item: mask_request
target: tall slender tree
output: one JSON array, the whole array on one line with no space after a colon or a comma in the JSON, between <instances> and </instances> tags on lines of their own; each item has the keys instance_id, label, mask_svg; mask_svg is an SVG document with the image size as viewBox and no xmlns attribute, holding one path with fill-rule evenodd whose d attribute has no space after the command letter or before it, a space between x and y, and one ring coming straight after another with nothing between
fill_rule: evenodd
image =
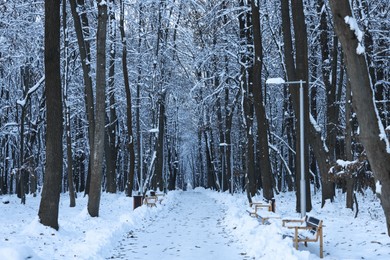
<instances>
[{"instance_id":1,"label":"tall slender tree","mask_svg":"<svg viewBox=\"0 0 390 260\"><path fill-rule=\"evenodd\" d=\"M118 126L117 118L115 94L115 69L116 47L116 34L117 24L115 19L115 15L113 7L114 1L112 1L109 12L109 44L110 48L109 55L109 61L108 84L108 101L109 105L107 109L110 112L107 112L107 121L105 147L106 170L107 182L106 187L106 191L110 193L116 193L117 188L116 183L117 180L116 175L116 166L118 150L117 141L117 124Z\"/></svg>"},{"instance_id":2,"label":"tall slender tree","mask_svg":"<svg viewBox=\"0 0 390 260\"><path fill-rule=\"evenodd\" d=\"M88 201L88 212L93 217L97 217L99 214L101 191L101 186L103 170L104 145L105 133L105 100L106 78L106 57L107 21L108 17L107 8L107 2L103 0L98 0L98 19L97 42L96 79L96 101L95 124L93 143L92 158L91 177Z\"/></svg>"},{"instance_id":3,"label":"tall slender tree","mask_svg":"<svg viewBox=\"0 0 390 260\"><path fill-rule=\"evenodd\" d=\"M258 0L253 0L251 3L253 28L254 48L253 87L254 105L257 122L258 132L258 136L260 144L260 149L259 153L260 159L260 167L261 179L263 191L263 195L265 199L269 200L273 198L272 180L272 176L269 152L268 137L268 121L266 116L265 107L263 100L263 92L261 82L261 75L263 63L262 38L260 24L260 13L259 8L260 4Z\"/></svg>"},{"instance_id":4,"label":"tall slender tree","mask_svg":"<svg viewBox=\"0 0 390 260\"><path fill-rule=\"evenodd\" d=\"M295 40L295 53L293 50L293 44L291 30L289 0L281 0L282 24L284 44L284 50L286 65L287 77L289 81L302 80L306 82L304 85L304 101L303 110L304 118L299 118L296 121L296 126L300 125L300 120L303 120L304 131L310 133L310 125L306 123L309 122L308 97L308 54L307 33L302 0L291 0L292 17ZM311 203L311 199L309 186L310 184L308 176L308 141L305 137L304 141L304 154L302 159L300 155L300 141L301 143L299 127L296 127L297 130L296 147L297 162L304 161L304 168L303 170L306 176L306 211L310 211L312 207ZM299 91L297 85L290 85L290 91L292 98L295 114L298 115L300 111L299 100ZM300 182L301 178L300 174L301 170L301 164L297 163L296 171L296 181L297 193L296 210L301 212L300 197Z\"/></svg>"},{"instance_id":5,"label":"tall slender tree","mask_svg":"<svg viewBox=\"0 0 390 260\"><path fill-rule=\"evenodd\" d=\"M67 180L69 192L70 203L70 207L76 207L76 196L74 187L73 176L73 160L72 145L71 126L70 109L68 93L69 69L69 36L67 28L67 16L66 1L62 1L62 19L63 23L62 23L64 35L64 62L65 60L64 69L64 74L63 95L63 101L65 112L65 134L66 138L67 158L67 172L68 180Z\"/></svg>"},{"instance_id":6,"label":"tall slender tree","mask_svg":"<svg viewBox=\"0 0 390 260\"><path fill-rule=\"evenodd\" d=\"M74 23L77 40L79 48L80 57L82 66L84 85L84 91L85 107L86 115L88 123L88 139L90 151L88 163L87 184L85 188L85 193L88 194L89 190L89 183L91 171L91 157L93 153L93 140L95 125L95 120L93 86L91 72L91 59L89 37L89 24L88 19L86 15L85 8L85 0L69 0ZM84 181L81 184L81 192L84 186ZM84 179L84 176L81 176L81 179Z\"/></svg>"},{"instance_id":7,"label":"tall slender tree","mask_svg":"<svg viewBox=\"0 0 390 260\"><path fill-rule=\"evenodd\" d=\"M47 117L46 152L46 162L43 191L38 214L40 221L43 225L49 226L57 230L59 229L58 219L63 160L62 136L63 134L63 121L62 98L60 70L60 0L47 0L45 3L45 44L44 48L45 74L46 76L45 85Z\"/></svg>"},{"instance_id":8,"label":"tall slender tree","mask_svg":"<svg viewBox=\"0 0 390 260\"><path fill-rule=\"evenodd\" d=\"M123 0L121 0L120 3L121 8L120 9L120 30L122 45L122 65L124 80L125 89L126 97L126 104L127 120L126 120L128 135L128 147L130 160L129 165L129 171L127 179L127 196L132 196L132 192L134 184L135 162L134 139L133 135L132 112L132 108L131 91L130 87L128 70L127 65L127 42L125 33L124 20L124 15L125 13Z\"/></svg>"}]
</instances>

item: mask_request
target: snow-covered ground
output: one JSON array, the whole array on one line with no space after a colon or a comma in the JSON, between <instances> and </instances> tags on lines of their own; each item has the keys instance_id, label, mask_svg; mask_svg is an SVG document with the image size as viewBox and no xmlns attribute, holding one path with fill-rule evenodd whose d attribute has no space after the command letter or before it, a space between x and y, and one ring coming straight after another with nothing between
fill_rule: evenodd
<instances>
[{"instance_id":1,"label":"snow-covered ground","mask_svg":"<svg viewBox=\"0 0 390 260\"><path fill-rule=\"evenodd\" d=\"M0 203L0 260L37 259L156 259L231 259L319 259L319 243L308 243L308 247L300 244L299 250L295 250L290 237L282 238L289 231L282 227L280 218L271 219L269 225L263 225L247 214L248 205L245 194L237 194L219 193L202 189L170 192L156 208L140 207L133 211L133 200L121 194L102 194L99 218L90 218L86 208L87 199L79 195L76 208L70 208L68 195L62 194L60 204L59 232L39 224L37 215L40 198L28 196L26 205L21 205L17 196L0 196L0 202L10 201L8 204ZM344 208L345 200L343 194L338 194L334 203L328 203L321 209L320 194L313 195L313 210L308 214L324 220L324 259L390 259L390 239L387 233L384 215L377 197L367 190L365 196L358 194L359 208L358 218L351 210ZM282 218L299 218L299 214L295 213L295 193L283 193L276 196L276 215ZM259 196L256 201L263 200Z\"/></svg>"}]
</instances>

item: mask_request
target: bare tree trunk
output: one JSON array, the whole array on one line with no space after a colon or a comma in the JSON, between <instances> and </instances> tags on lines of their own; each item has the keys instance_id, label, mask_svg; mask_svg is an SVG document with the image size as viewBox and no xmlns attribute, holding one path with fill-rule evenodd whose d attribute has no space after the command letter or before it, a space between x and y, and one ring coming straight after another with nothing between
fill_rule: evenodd
<instances>
[{"instance_id":1,"label":"bare tree trunk","mask_svg":"<svg viewBox=\"0 0 390 260\"><path fill-rule=\"evenodd\" d=\"M85 187L85 194L89 194L89 183L91 172L91 157L93 153L93 143L95 123L94 109L94 100L92 83L91 72L91 68L90 45L88 40L86 40L89 36L89 26L87 17L85 12L78 13L78 10L83 10L85 5L84 0L69 0L74 23L77 40L79 48L80 56L82 66L84 83L85 91L84 93L85 97L85 104L86 114L88 122L88 136L90 152L89 154L88 165L87 179ZM84 187L84 181L81 185L81 191ZM84 33L86 34L84 37Z\"/></svg>"},{"instance_id":2,"label":"bare tree trunk","mask_svg":"<svg viewBox=\"0 0 390 260\"><path fill-rule=\"evenodd\" d=\"M294 27L296 57L296 72L297 80L303 80L307 82L304 86L304 101L303 110L304 118L299 118L298 122L300 125L300 120L303 120L304 130L307 133L309 129L309 116L308 87L308 52L307 35L305 19L303 8L303 0L292 0L292 15ZM306 211L310 212L312 208L311 199L308 157L308 142L306 137L303 141L304 143L304 158L300 158L298 161L304 160L304 169L306 184ZM297 182L297 187L300 191L300 177L301 165L297 164ZM300 198L300 194L297 192L297 210L301 211ZM298 128L297 143L301 143L300 136L300 129ZM301 153L301 148L297 144L297 155ZM298 86L291 86L296 88ZM296 110L298 113L299 109ZM298 99L296 99L297 104Z\"/></svg>"},{"instance_id":3,"label":"bare tree trunk","mask_svg":"<svg viewBox=\"0 0 390 260\"><path fill-rule=\"evenodd\" d=\"M221 183L223 190L221 191L225 191L228 189L227 164L227 156L226 158L227 152L226 154L227 149L228 148L224 146L227 144L223 125L222 112L221 98L217 96L216 97L216 109L218 130L219 140L219 145L218 143L219 151L219 160L221 163ZM219 85L219 80L215 80L218 82L213 86L217 87Z\"/></svg>"},{"instance_id":4,"label":"bare tree trunk","mask_svg":"<svg viewBox=\"0 0 390 260\"><path fill-rule=\"evenodd\" d=\"M246 52L240 56L241 64L241 71L240 90L242 94L242 113L246 136L247 141L246 146L246 163L245 161L246 169L246 187L250 196L254 196L257 191L255 168L253 121L254 116L253 97L253 65L251 65L251 58L249 55L253 53L252 45L253 43L253 38L250 29L252 26L252 20L250 12L243 12L239 16L240 36L241 46L246 49ZM240 6L244 7L251 4L241 0L240 1Z\"/></svg>"},{"instance_id":5,"label":"bare tree trunk","mask_svg":"<svg viewBox=\"0 0 390 260\"><path fill-rule=\"evenodd\" d=\"M205 186L204 175L203 152L202 154L202 126L203 124L202 119L199 119L198 126L198 147L197 151L198 155L196 167L197 171L197 173L199 176L199 182L193 187L197 187L199 185L200 187L208 187L207 185Z\"/></svg>"},{"instance_id":6,"label":"bare tree trunk","mask_svg":"<svg viewBox=\"0 0 390 260\"><path fill-rule=\"evenodd\" d=\"M63 1L62 11L64 39L64 58L65 62L64 69L65 73L64 78L64 82L63 93L65 112L65 128L66 134L67 160L67 180L69 189L70 207L75 207L76 205L74 186L73 179L73 165L72 146L71 129L70 108L68 104L68 77L69 67L68 63L69 59L68 54L68 46L69 44L67 30L67 18L66 5L66 1Z\"/></svg>"},{"instance_id":7,"label":"bare tree trunk","mask_svg":"<svg viewBox=\"0 0 390 260\"><path fill-rule=\"evenodd\" d=\"M308 82L308 51L306 27L302 0L291 0L293 24L294 25L295 47L295 64L294 61L292 43L291 26L289 8L289 4L287 0L281 0L282 21L282 25L284 44L284 51L288 81L302 80ZM304 118L296 121L297 136L296 141L296 162L304 161L306 185L306 211L310 212L312 207L311 202L310 186L308 170L308 139L303 140L305 149L304 154L304 158L300 158L300 130L299 128L300 120L303 120L305 133L315 133L312 129L312 125L307 123L309 120L308 83L304 84ZM293 103L294 111L297 116L299 113L299 87L296 85L290 85L290 91ZM300 163L296 163L296 183L297 193L296 210L300 212L300 193L298 192L300 189L300 177L301 167Z\"/></svg>"},{"instance_id":8,"label":"bare tree trunk","mask_svg":"<svg viewBox=\"0 0 390 260\"><path fill-rule=\"evenodd\" d=\"M137 161L138 183L140 186L144 177L144 176L141 175L141 167L143 167L143 163L141 160L142 156L141 155L141 134L140 119L141 97L141 81L142 77L141 62L141 56L140 54L138 58L137 71L137 79L136 102L136 129L137 145L136 143ZM142 38L141 36L143 24L143 9L142 4L140 1L139 5L138 38L138 53L141 53ZM143 188L144 187L141 187L141 193Z\"/></svg>"},{"instance_id":9,"label":"bare tree trunk","mask_svg":"<svg viewBox=\"0 0 390 260\"><path fill-rule=\"evenodd\" d=\"M90 188L88 202L88 211L91 217L98 217L100 204L103 161L104 153L105 125L105 99L106 77L106 48L107 26L107 4L102 0L98 0L98 21L97 38L96 85L96 110L95 127L93 147Z\"/></svg>"},{"instance_id":10,"label":"bare tree trunk","mask_svg":"<svg viewBox=\"0 0 390 260\"><path fill-rule=\"evenodd\" d=\"M372 86L370 81L368 69L364 53L360 52L361 43L358 37L358 28L351 27L354 22L349 0L330 0L330 6L332 11L335 28L336 33L339 39L345 54L346 61L347 73L351 82L353 107L358 119L360 128L360 139L365 149L375 177L382 184L381 193L381 202L386 218L388 233L390 237L390 168L389 141L384 133L383 126L377 113L374 101Z\"/></svg>"},{"instance_id":11,"label":"bare tree trunk","mask_svg":"<svg viewBox=\"0 0 390 260\"><path fill-rule=\"evenodd\" d=\"M211 132L211 129L205 129L203 132L204 137L205 141L206 156L207 174L207 188L212 188L210 189L216 190L220 189L219 185L218 185L215 172L215 168L213 164L214 161L212 149L211 139L212 134L210 133L210 137L209 137L207 132L209 131Z\"/></svg>"},{"instance_id":12,"label":"bare tree trunk","mask_svg":"<svg viewBox=\"0 0 390 260\"><path fill-rule=\"evenodd\" d=\"M21 109L21 119L20 128L20 149L19 154L20 152L19 159L18 175L17 182L16 191L19 198L21 198L21 203L25 205L26 198L25 193L25 185L24 187L25 179L24 162L24 147L25 125L26 109L24 104Z\"/></svg>"},{"instance_id":13,"label":"bare tree trunk","mask_svg":"<svg viewBox=\"0 0 390 260\"><path fill-rule=\"evenodd\" d=\"M46 163L43 189L38 214L40 221L43 225L52 227L58 231L58 217L61 186L63 154L62 140L63 130L63 121L62 98L60 68L60 0L47 0L45 3L45 61L45 85L47 116L46 153Z\"/></svg>"},{"instance_id":14,"label":"bare tree trunk","mask_svg":"<svg viewBox=\"0 0 390 260\"><path fill-rule=\"evenodd\" d=\"M163 91L160 95L158 103L159 105L158 127L158 138L156 144L156 149L157 155L155 168L156 188L157 188L161 191L163 191L164 187L163 172L164 164L164 143L165 121L165 105L166 93L163 89Z\"/></svg>"},{"instance_id":15,"label":"bare tree trunk","mask_svg":"<svg viewBox=\"0 0 390 260\"><path fill-rule=\"evenodd\" d=\"M129 151L129 172L127 178L127 196L132 196L132 193L134 185L135 161L134 142L132 124L132 109L131 92L130 88L128 71L127 64L127 43L125 34L124 21L124 4L122 0L120 2L121 7L120 22L120 29L122 44L122 66L124 77L125 90L126 94L127 114L127 121L126 121L129 139L128 147Z\"/></svg>"},{"instance_id":16,"label":"bare tree trunk","mask_svg":"<svg viewBox=\"0 0 390 260\"><path fill-rule=\"evenodd\" d=\"M106 165L107 187L106 191L110 193L116 193L117 188L116 183L117 179L116 177L117 147L116 141L117 123L117 118L115 106L115 76L116 40L115 42L116 34L116 28L115 15L113 10L110 10L109 20L110 18L109 27L110 43L109 68L108 81L109 111L109 115L107 115L108 120L108 124L106 128L106 137L105 146L107 147L105 150Z\"/></svg>"},{"instance_id":17,"label":"bare tree trunk","mask_svg":"<svg viewBox=\"0 0 390 260\"><path fill-rule=\"evenodd\" d=\"M225 91L225 126L226 128L225 133L226 143L228 144L227 149L226 158L227 156L227 162L228 172L227 177L229 178L230 182L229 189L234 188L234 162L233 155L230 153L233 153L233 142L231 136L234 111L236 106L236 102L238 101L240 93L240 91L238 90L235 98L231 105L227 105L229 98L229 90L226 86ZM235 190L231 190L232 194ZM231 183L233 180L233 184Z\"/></svg>"},{"instance_id":18,"label":"bare tree trunk","mask_svg":"<svg viewBox=\"0 0 390 260\"><path fill-rule=\"evenodd\" d=\"M260 24L259 1L256 4L254 0L251 2L252 16L254 47L255 56L254 54L253 80L253 84L254 106L257 120L258 134L260 145L260 149L259 153L260 159L260 166L261 178L263 186L263 195L265 199L270 200L273 198L272 180L272 173L270 159L268 141L268 123L264 106L261 82L261 75L263 63L262 38Z\"/></svg>"},{"instance_id":19,"label":"bare tree trunk","mask_svg":"<svg viewBox=\"0 0 390 260\"><path fill-rule=\"evenodd\" d=\"M326 115L326 143L329 153L329 162L327 163L320 159L318 163L320 168L320 174L328 171L332 162L335 162L336 158L335 149L336 144L337 128L338 116L335 112L337 108L335 103L337 75L337 55L338 49L337 37L334 38L333 51L333 60L331 65L330 58L330 51L328 33L328 19L326 11L322 11L324 6L324 0L320 0L317 5L317 11L321 14L319 27L320 31L321 54L322 64L321 68L322 72L322 78L325 86L326 92L327 111ZM325 177L326 175L322 174L321 182L322 186L322 205L324 205L326 200L330 199L332 202L335 195L335 187L334 183ZM324 152L320 147L316 147L316 149L321 149L321 151L315 151L316 155L316 158L322 158L320 156L324 156ZM316 145L320 145L321 141L319 139ZM332 74L332 82L329 80Z\"/></svg>"}]
</instances>

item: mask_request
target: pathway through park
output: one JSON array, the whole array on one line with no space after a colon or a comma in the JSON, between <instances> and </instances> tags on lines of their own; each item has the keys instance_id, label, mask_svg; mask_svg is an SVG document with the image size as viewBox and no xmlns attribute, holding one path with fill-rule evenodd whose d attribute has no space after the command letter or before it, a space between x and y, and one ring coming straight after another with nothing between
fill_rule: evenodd
<instances>
[{"instance_id":1,"label":"pathway through park","mask_svg":"<svg viewBox=\"0 0 390 260\"><path fill-rule=\"evenodd\" d=\"M234 240L225 230L221 220L224 218L225 207L204 194L193 191L186 191L175 197L175 203L169 203L169 205L157 205L157 207L165 207L158 215L139 224L139 228L127 232L114 250L110 259L155 259L162 260L166 259L197 260L201 260L210 259L215 260L222 259L226 260L249 259L238 244Z\"/></svg>"}]
</instances>

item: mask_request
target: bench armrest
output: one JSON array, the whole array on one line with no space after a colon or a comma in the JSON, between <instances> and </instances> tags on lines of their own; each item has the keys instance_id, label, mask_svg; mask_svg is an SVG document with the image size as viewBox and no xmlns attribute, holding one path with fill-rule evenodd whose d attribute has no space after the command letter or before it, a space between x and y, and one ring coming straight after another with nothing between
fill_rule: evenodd
<instances>
[{"instance_id":1,"label":"bench armrest","mask_svg":"<svg viewBox=\"0 0 390 260\"><path fill-rule=\"evenodd\" d=\"M285 227L285 224L288 223L298 223L302 224L306 221L303 219L283 219L282 222L282 226ZM296 226L292 226L290 227L294 227Z\"/></svg>"},{"instance_id":2,"label":"bench armrest","mask_svg":"<svg viewBox=\"0 0 390 260\"><path fill-rule=\"evenodd\" d=\"M312 227L302 226L288 226L287 228L291 229L302 230L309 230L314 229Z\"/></svg>"},{"instance_id":3,"label":"bench armrest","mask_svg":"<svg viewBox=\"0 0 390 260\"><path fill-rule=\"evenodd\" d=\"M253 203L249 203L250 208L251 207L254 207L255 211L256 210L260 208L266 208L269 210L267 211L272 211L272 205L270 204L258 202L251 202Z\"/></svg>"}]
</instances>

